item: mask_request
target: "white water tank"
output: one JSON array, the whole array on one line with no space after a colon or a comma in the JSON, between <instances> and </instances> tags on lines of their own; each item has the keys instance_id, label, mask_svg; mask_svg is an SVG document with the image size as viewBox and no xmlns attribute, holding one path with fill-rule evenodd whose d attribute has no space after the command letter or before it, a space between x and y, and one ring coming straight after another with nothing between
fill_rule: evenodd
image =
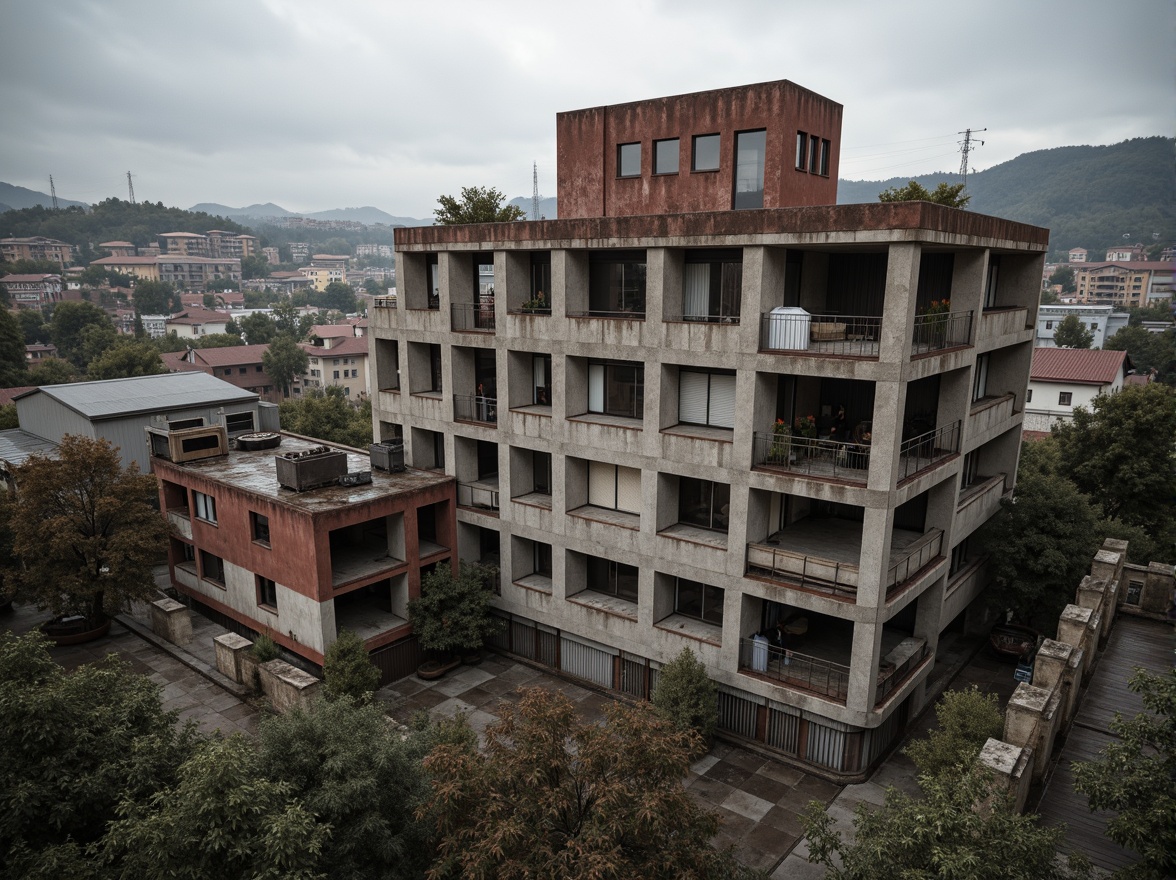
<instances>
[{"instance_id":1,"label":"white water tank","mask_svg":"<svg viewBox=\"0 0 1176 880\"><path fill-rule=\"evenodd\" d=\"M802 308L781 306L772 309L769 315L768 342L767 348L773 350L807 350L810 336L810 314Z\"/></svg>"}]
</instances>

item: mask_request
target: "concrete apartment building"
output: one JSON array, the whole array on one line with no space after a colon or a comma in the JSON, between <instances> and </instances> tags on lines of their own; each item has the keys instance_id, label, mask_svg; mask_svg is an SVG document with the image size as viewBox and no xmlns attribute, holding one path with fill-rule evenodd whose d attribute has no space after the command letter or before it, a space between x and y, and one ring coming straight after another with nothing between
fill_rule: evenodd
<instances>
[{"instance_id":1,"label":"concrete apartment building","mask_svg":"<svg viewBox=\"0 0 1176 880\"><path fill-rule=\"evenodd\" d=\"M648 696L660 666L689 646L720 687L720 727L840 779L860 777L894 741L922 699L941 634L977 622L985 563L969 540L1014 485L1047 230L923 202L835 206L842 106L789 82L774 82L557 115L559 220L396 230L398 297L376 299L371 314L374 414L379 439L403 437L408 463L457 477L457 541L461 558L499 560L502 573L498 612L510 621L496 644L517 654L637 697ZM478 266L493 265L493 297L480 284Z\"/></svg>"},{"instance_id":2,"label":"concrete apartment building","mask_svg":"<svg viewBox=\"0 0 1176 880\"><path fill-rule=\"evenodd\" d=\"M287 648L317 665L343 626L358 633L371 651L409 636L408 598L419 595L422 574L452 560L455 528L452 477L411 469L397 473L372 468L368 455L352 450L327 448L305 438L273 434L264 448L229 448L222 429L216 425L150 431L153 469L159 478L161 509L173 527L169 556L172 582L179 591L252 631L265 632Z\"/></svg>"},{"instance_id":3,"label":"concrete apartment building","mask_svg":"<svg viewBox=\"0 0 1176 880\"><path fill-rule=\"evenodd\" d=\"M1149 307L1172 300L1174 267L1171 262L1145 261L1113 262L1087 263L1075 269L1076 296L1079 302L1115 305L1121 307Z\"/></svg>"},{"instance_id":4,"label":"concrete apartment building","mask_svg":"<svg viewBox=\"0 0 1176 880\"><path fill-rule=\"evenodd\" d=\"M14 308L43 308L61 301L63 297L63 281L59 274L10 274L0 277L0 284L6 289L9 301Z\"/></svg>"},{"instance_id":5,"label":"concrete apartment building","mask_svg":"<svg viewBox=\"0 0 1176 880\"><path fill-rule=\"evenodd\" d=\"M12 237L0 238L0 256L4 261L29 260L47 261L57 263L64 268L73 258L76 250L73 245L43 236L33 236L31 237Z\"/></svg>"},{"instance_id":6,"label":"concrete apartment building","mask_svg":"<svg viewBox=\"0 0 1176 880\"><path fill-rule=\"evenodd\" d=\"M1085 329L1089 330L1093 335L1092 348L1102 348L1106 340L1128 325L1130 315L1126 312L1116 312L1114 306L1107 305L1061 304L1040 305L1037 315L1035 342L1036 347L1056 347L1054 336L1063 319L1074 314Z\"/></svg>"}]
</instances>

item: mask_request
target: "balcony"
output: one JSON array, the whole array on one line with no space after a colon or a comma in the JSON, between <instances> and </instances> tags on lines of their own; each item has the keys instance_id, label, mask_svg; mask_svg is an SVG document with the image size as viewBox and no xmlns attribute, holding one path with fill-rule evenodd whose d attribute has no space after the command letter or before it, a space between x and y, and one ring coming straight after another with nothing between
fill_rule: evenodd
<instances>
[{"instance_id":1,"label":"balcony","mask_svg":"<svg viewBox=\"0 0 1176 880\"><path fill-rule=\"evenodd\" d=\"M973 310L957 312L943 312L932 314L916 315L914 322L912 356L928 355L937 351L966 346L970 343L973 317Z\"/></svg>"},{"instance_id":2,"label":"balcony","mask_svg":"<svg viewBox=\"0 0 1176 880\"><path fill-rule=\"evenodd\" d=\"M991 477L980 477L961 491L956 511L956 522L952 532L957 541L976 530L998 510L1005 491L1005 474L998 474Z\"/></svg>"},{"instance_id":3,"label":"balcony","mask_svg":"<svg viewBox=\"0 0 1176 880\"><path fill-rule=\"evenodd\" d=\"M773 681L792 689L817 694L844 705L847 701L850 669L848 665L833 662L799 652L771 646L765 637L740 639L739 672Z\"/></svg>"},{"instance_id":4,"label":"balcony","mask_svg":"<svg viewBox=\"0 0 1176 880\"><path fill-rule=\"evenodd\" d=\"M901 443L898 479L900 485L959 452L962 422L958 420L948 425L913 437Z\"/></svg>"},{"instance_id":5,"label":"balcony","mask_svg":"<svg viewBox=\"0 0 1176 880\"><path fill-rule=\"evenodd\" d=\"M843 601L856 602L862 542L862 523L852 520L833 518L805 518L771 535L764 542L752 542L747 545L746 576L766 579L785 587L830 596ZM891 537L891 553L883 584L887 599L901 592L918 573L941 556L943 532L939 529L931 529L924 533L894 528Z\"/></svg>"},{"instance_id":6,"label":"balcony","mask_svg":"<svg viewBox=\"0 0 1176 880\"><path fill-rule=\"evenodd\" d=\"M1010 393L985 397L973 402L969 413L967 451L977 447L1007 429L1009 420L1017 414L1016 405L1016 394Z\"/></svg>"},{"instance_id":7,"label":"balcony","mask_svg":"<svg viewBox=\"0 0 1176 880\"><path fill-rule=\"evenodd\" d=\"M871 448L868 443L854 443L757 432L753 439L753 467L783 471L818 479L835 480L864 486L867 482Z\"/></svg>"},{"instance_id":8,"label":"balcony","mask_svg":"<svg viewBox=\"0 0 1176 880\"><path fill-rule=\"evenodd\" d=\"M1004 307L1006 308L986 309L981 313L979 326L977 332L977 345L1012 335L1024 332L1027 328L1027 309L1020 307Z\"/></svg>"},{"instance_id":9,"label":"balcony","mask_svg":"<svg viewBox=\"0 0 1176 880\"><path fill-rule=\"evenodd\" d=\"M798 309L791 313L773 312L761 314L760 351L770 353L878 359L879 355L882 316L811 315Z\"/></svg>"},{"instance_id":10,"label":"balcony","mask_svg":"<svg viewBox=\"0 0 1176 880\"><path fill-rule=\"evenodd\" d=\"M384 297L375 297L373 300L373 307L377 309L397 309L397 296L386 296Z\"/></svg>"},{"instance_id":11,"label":"balcony","mask_svg":"<svg viewBox=\"0 0 1176 880\"><path fill-rule=\"evenodd\" d=\"M885 702L909 680L923 665L931 654L924 639L909 637L904 639L893 649L883 656L879 667L875 705L876 709Z\"/></svg>"},{"instance_id":12,"label":"balcony","mask_svg":"<svg viewBox=\"0 0 1176 880\"><path fill-rule=\"evenodd\" d=\"M454 407L454 420L494 426L497 426L497 398L479 395L453 395Z\"/></svg>"},{"instance_id":13,"label":"balcony","mask_svg":"<svg viewBox=\"0 0 1176 880\"><path fill-rule=\"evenodd\" d=\"M457 332L494 333L496 328L495 312L493 302L476 304L470 303L451 303L451 330Z\"/></svg>"},{"instance_id":14,"label":"balcony","mask_svg":"<svg viewBox=\"0 0 1176 880\"><path fill-rule=\"evenodd\" d=\"M498 516L500 507L499 486L499 480L497 475L492 475L470 482L457 482L457 503L458 507L492 515Z\"/></svg>"}]
</instances>

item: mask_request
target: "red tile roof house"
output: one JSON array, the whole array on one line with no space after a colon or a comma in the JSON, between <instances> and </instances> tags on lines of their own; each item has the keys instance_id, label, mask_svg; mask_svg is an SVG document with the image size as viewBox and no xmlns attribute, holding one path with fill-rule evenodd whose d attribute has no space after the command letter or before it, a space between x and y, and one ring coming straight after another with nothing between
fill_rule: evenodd
<instances>
[{"instance_id":1,"label":"red tile roof house","mask_svg":"<svg viewBox=\"0 0 1176 880\"><path fill-rule=\"evenodd\" d=\"M160 357L171 372L204 372L244 389L258 394L264 401L276 403L282 399L281 390L273 379L266 373L262 364L262 358L269 345L259 344L199 349L189 349L184 352L163 353Z\"/></svg>"},{"instance_id":2,"label":"red tile roof house","mask_svg":"<svg viewBox=\"0 0 1176 880\"><path fill-rule=\"evenodd\" d=\"M202 308L188 308L171 316L166 323L167 334L174 332L181 338L194 338L205 335L224 333L231 317L228 313L214 311Z\"/></svg>"},{"instance_id":3,"label":"red tile roof house","mask_svg":"<svg viewBox=\"0 0 1176 880\"><path fill-rule=\"evenodd\" d=\"M368 362L368 339L364 337L329 337L323 340L325 344L321 346L300 342L300 346L308 355L308 369L303 382L303 387L310 388L334 385L343 387L348 398L356 399L360 394L370 394ZM334 329L329 327L316 329Z\"/></svg>"},{"instance_id":4,"label":"red tile roof house","mask_svg":"<svg viewBox=\"0 0 1176 880\"><path fill-rule=\"evenodd\" d=\"M1069 421L1076 406L1089 408L1098 395L1116 393L1123 388L1126 378L1133 373L1133 365L1126 352L1076 349L1035 348L1026 400L1023 430L1030 437L1049 432L1053 423Z\"/></svg>"}]
</instances>

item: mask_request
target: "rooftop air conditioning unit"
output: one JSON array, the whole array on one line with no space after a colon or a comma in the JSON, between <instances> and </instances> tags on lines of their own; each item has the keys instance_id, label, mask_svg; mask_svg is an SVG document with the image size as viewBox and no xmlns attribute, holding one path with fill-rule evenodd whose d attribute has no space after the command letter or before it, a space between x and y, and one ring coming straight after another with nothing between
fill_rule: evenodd
<instances>
[{"instance_id":1,"label":"rooftop air conditioning unit","mask_svg":"<svg viewBox=\"0 0 1176 880\"><path fill-rule=\"evenodd\" d=\"M338 478L338 483L340 486L351 487L372 483L372 471L363 471L346 473Z\"/></svg>"},{"instance_id":2,"label":"rooftop air conditioning unit","mask_svg":"<svg viewBox=\"0 0 1176 880\"><path fill-rule=\"evenodd\" d=\"M391 472L401 472L405 471L403 440L387 440L379 443L371 444L369 449L372 467Z\"/></svg>"},{"instance_id":3,"label":"rooftop air conditioning unit","mask_svg":"<svg viewBox=\"0 0 1176 880\"><path fill-rule=\"evenodd\" d=\"M152 456L164 458L177 463L183 463L227 455L229 450L227 433L222 425L208 425L168 431L153 427L146 428Z\"/></svg>"},{"instance_id":4,"label":"rooftop air conditioning unit","mask_svg":"<svg viewBox=\"0 0 1176 880\"><path fill-rule=\"evenodd\" d=\"M337 483L340 477L347 473L347 454L342 451L330 449L324 446L317 446L306 450L275 455L277 479L280 486L300 492Z\"/></svg>"}]
</instances>

